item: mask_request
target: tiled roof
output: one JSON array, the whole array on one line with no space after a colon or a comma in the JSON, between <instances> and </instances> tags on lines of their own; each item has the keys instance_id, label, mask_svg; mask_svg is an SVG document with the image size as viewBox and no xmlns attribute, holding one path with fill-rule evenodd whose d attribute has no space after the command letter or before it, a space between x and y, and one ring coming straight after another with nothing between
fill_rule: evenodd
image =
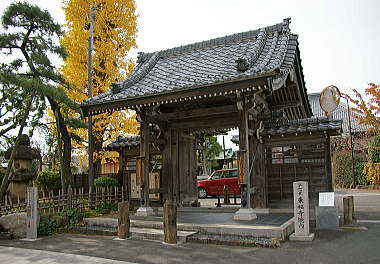
<instances>
[{"instance_id":1,"label":"tiled roof","mask_svg":"<svg viewBox=\"0 0 380 264\"><path fill-rule=\"evenodd\" d=\"M269 136L290 134L321 131L341 131L342 121L340 120L329 120L326 118L307 118L309 119L294 120L274 122L267 122L265 125L265 129L262 135L267 135Z\"/></svg>"},{"instance_id":2,"label":"tiled roof","mask_svg":"<svg viewBox=\"0 0 380 264\"><path fill-rule=\"evenodd\" d=\"M287 120L279 121L275 121L265 122L264 130L260 135L267 136L284 135L288 134L305 133L320 131L331 131L340 132L342 125L342 120L329 120L326 118L309 118L307 119L293 120L285 121ZM233 135L231 139L232 143L239 144L239 135Z\"/></svg>"},{"instance_id":3,"label":"tiled roof","mask_svg":"<svg viewBox=\"0 0 380 264\"><path fill-rule=\"evenodd\" d=\"M111 90L102 94L88 99L82 104L82 108L86 108L92 105L101 105L111 103L128 101L160 95L192 89L202 89L209 86L237 81L254 79L262 76L273 75L272 88L277 89L281 87L289 73L294 67L295 59L299 51L298 46L297 35L291 33L289 27L290 19L285 19L283 22L272 26L188 45L152 53L139 53L138 64L127 80L113 84ZM193 100L191 96L183 100Z\"/></svg>"},{"instance_id":4,"label":"tiled roof","mask_svg":"<svg viewBox=\"0 0 380 264\"><path fill-rule=\"evenodd\" d=\"M329 118L333 120L342 120L343 122L342 126L343 128L343 133L348 134L349 130L348 117L347 105L344 102L342 97L341 101L338 107L334 111L329 114ZM320 96L320 93L314 93L312 94L308 94L309 101L312 109L313 115L313 117L317 118L326 117L325 113L320 106L319 100ZM352 116L352 112L351 114L351 131L354 132L362 132L366 131L371 127L360 123L358 119Z\"/></svg>"},{"instance_id":5,"label":"tiled roof","mask_svg":"<svg viewBox=\"0 0 380 264\"><path fill-rule=\"evenodd\" d=\"M134 147L139 146L140 142L140 136L130 136L126 137L118 136L115 141L114 141L107 146L106 149L109 150L117 150L123 148L130 148Z\"/></svg>"}]
</instances>

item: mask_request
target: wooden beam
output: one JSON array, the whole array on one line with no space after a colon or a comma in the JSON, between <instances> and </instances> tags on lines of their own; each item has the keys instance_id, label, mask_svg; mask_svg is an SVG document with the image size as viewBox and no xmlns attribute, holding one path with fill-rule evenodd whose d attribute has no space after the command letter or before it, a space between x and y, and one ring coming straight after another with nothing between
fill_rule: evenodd
<instances>
[{"instance_id":1,"label":"wooden beam","mask_svg":"<svg viewBox=\"0 0 380 264\"><path fill-rule=\"evenodd\" d=\"M245 79L226 82L221 83L206 87L202 86L196 87L189 89L173 91L169 91L165 93L148 95L149 96L136 96L131 98L118 100L113 101L105 103L99 103L91 105L87 105L82 107L84 115L87 117L89 112L98 111L103 111L111 109L120 108L141 104L150 104L156 102L166 101L180 98L189 97L194 97L207 95L212 94L217 94L227 92L227 93L242 89L249 87L256 87L260 85L263 86L267 84L267 78L276 74L276 72L271 72L254 79Z\"/></svg>"},{"instance_id":2,"label":"wooden beam","mask_svg":"<svg viewBox=\"0 0 380 264\"><path fill-rule=\"evenodd\" d=\"M223 115L220 115L201 118L189 120L179 121L171 123L168 125L170 128L177 129L191 129L214 128L229 128L233 127L238 126L239 122L237 114L227 114Z\"/></svg>"},{"instance_id":3,"label":"wooden beam","mask_svg":"<svg viewBox=\"0 0 380 264\"><path fill-rule=\"evenodd\" d=\"M235 105L227 105L223 106L211 107L181 111L169 113L164 113L153 116L158 120L166 121L173 120L203 117L207 116L211 116L225 114L236 113L237 109Z\"/></svg>"},{"instance_id":4,"label":"wooden beam","mask_svg":"<svg viewBox=\"0 0 380 264\"><path fill-rule=\"evenodd\" d=\"M302 104L298 101L289 101L289 102L278 104L274 104L270 105L270 109L273 110L280 110L284 108L293 107L297 107L301 105Z\"/></svg>"}]
</instances>

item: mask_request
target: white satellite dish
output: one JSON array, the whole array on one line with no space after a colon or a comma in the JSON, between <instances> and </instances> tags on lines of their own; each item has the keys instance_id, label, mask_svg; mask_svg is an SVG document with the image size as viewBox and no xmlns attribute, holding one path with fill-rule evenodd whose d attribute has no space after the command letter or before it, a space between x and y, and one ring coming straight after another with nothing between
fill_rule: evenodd
<instances>
[{"instance_id":1,"label":"white satellite dish","mask_svg":"<svg viewBox=\"0 0 380 264\"><path fill-rule=\"evenodd\" d=\"M320 105L323 111L327 114L333 111L338 107L340 102L341 94L339 90L336 86L331 85L323 89L320 95Z\"/></svg>"}]
</instances>

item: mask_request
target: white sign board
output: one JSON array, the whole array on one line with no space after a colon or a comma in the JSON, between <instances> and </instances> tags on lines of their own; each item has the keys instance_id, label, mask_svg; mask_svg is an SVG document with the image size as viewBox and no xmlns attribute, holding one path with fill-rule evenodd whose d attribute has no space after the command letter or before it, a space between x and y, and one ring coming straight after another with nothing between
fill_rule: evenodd
<instances>
[{"instance_id":1,"label":"white sign board","mask_svg":"<svg viewBox=\"0 0 380 264\"><path fill-rule=\"evenodd\" d=\"M334 206L334 192L320 192L319 195L319 206Z\"/></svg>"}]
</instances>

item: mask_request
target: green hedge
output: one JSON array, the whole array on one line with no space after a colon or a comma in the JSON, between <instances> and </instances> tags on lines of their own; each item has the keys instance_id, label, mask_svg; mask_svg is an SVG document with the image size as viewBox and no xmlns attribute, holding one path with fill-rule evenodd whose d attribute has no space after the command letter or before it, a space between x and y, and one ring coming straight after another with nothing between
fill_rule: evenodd
<instances>
[{"instance_id":1,"label":"green hedge","mask_svg":"<svg viewBox=\"0 0 380 264\"><path fill-rule=\"evenodd\" d=\"M340 187L347 188L351 187L353 182L353 178L351 158L351 152L347 151L338 152L334 153L333 158L333 172L332 170L335 186ZM363 161L363 157L358 156L354 156L354 161L355 179L356 184L365 185L369 184L365 174L363 172L365 161Z\"/></svg>"},{"instance_id":2,"label":"green hedge","mask_svg":"<svg viewBox=\"0 0 380 264\"><path fill-rule=\"evenodd\" d=\"M114 179L109 177L104 176L95 179L94 182L95 187L115 187L119 186L119 185L118 181Z\"/></svg>"},{"instance_id":3,"label":"green hedge","mask_svg":"<svg viewBox=\"0 0 380 264\"><path fill-rule=\"evenodd\" d=\"M377 163L380 162L380 136L374 136L370 144L368 152L368 161L373 163Z\"/></svg>"},{"instance_id":4,"label":"green hedge","mask_svg":"<svg viewBox=\"0 0 380 264\"><path fill-rule=\"evenodd\" d=\"M369 185L370 183L367 178L365 174L363 173L364 169L365 161L359 160L355 160L355 174L356 184L361 185Z\"/></svg>"},{"instance_id":5,"label":"green hedge","mask_svg":"<svg viewBox=\"0 0 380 264\"><path fill-rule=\"evenodd\" d=\"M33 181L33 185L40 188L40 189L47 190L57 190L61 188L61 181L59 173L52 171L42 171L38 173L37 176L36 180Z\"/></svg>"}]
</instances>

